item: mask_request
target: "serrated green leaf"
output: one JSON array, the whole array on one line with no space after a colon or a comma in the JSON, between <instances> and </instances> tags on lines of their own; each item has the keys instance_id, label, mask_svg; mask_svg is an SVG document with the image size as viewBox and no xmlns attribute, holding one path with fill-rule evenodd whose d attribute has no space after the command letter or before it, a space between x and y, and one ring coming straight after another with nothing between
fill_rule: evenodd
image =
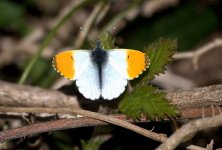
<instances>
[{"instance_id":1,"label":"serrated green leaf","mask_svg":"<svg viewBox=\"0 0 222 150\"><path fill-rule=\"evenodd\" d=\"M149 81L153 79L155 75L159 75L160 73L164 73L165 69L165 66L172 61L172 55L176 52L177 46L177 40L175 39L162 39L162 38L158 40L158 42L152 44L146 48L145 49L144 51L148 54L150 60L150 64L149 69L145 72L143 77L144 77L142 81Z\"/></svg>"},{"instance_id":2,"label":"serrated green leaf","mask_svg":"<svg viewBox=\"0 0 222 150\"><path fill-rule=\"evenodd\" d=\"M174 106L170 105L165 97L166 95L167 94L162 91L161 91L154 87L150 86L145 86L141 87L135 88L131 94L125 96L121 102L119 104L119 109L121 112L134 119L140 119L142 114L143 115L152 120L156 118L161 119L168 117L174 117L179 115L179 112Z\"/></svg>"}]
</instances>

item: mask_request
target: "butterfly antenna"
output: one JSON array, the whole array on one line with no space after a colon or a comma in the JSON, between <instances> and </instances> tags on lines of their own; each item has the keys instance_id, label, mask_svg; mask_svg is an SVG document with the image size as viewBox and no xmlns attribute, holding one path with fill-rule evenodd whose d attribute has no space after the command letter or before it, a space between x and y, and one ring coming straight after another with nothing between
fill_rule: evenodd
<instances>
[{"instance_id":1,"label":"butterfly antenna","mask_svg":"<svg viewBox=\"0 0 222 150\"><path fill-rule=\"evenodd\" d=\"M86 36L89 41L89 42L92 47L96 46L93 44L95 44L95 40L92 39L87 33L83 27L80 27L80 30L84 32L86 35Z\"/></svg>"},{"instance_id":2,"label":"butterfly antenna","mask_svg":"<svg viewBox=\"0 0 222 150\"><path fill-rule=\"evenodd\" d=\"M110 34L111 34L112 37L116 31L116 26L114 26Z\"/></svg>"}]
</instances>

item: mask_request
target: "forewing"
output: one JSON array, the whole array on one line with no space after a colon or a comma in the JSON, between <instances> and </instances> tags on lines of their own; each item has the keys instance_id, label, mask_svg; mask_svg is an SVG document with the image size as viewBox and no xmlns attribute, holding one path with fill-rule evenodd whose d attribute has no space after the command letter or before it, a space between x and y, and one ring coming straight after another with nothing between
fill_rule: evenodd
<instances>
[{"instance_id":1,"label":"forewing","mask_svg":"<svg viewBox=\"0 0 222 150\"><path fill-rule=\"evenodd\" d=\"M131 79L129 80L136 78L144 71L149 67L149 60L148 56L144 53L140 51L134 50L128 50L130 49L126 50L127 54L127 67L128 79Z\"/></svg>"},{"instance_id":2,"label":"forewing","mask_svg":"<svg viewBox=\"0 0 222 150\"><path fill-rule=\"evenodd\" d=\"M82 72L84 67L83 67L86 63L89 58L90 60L90 52L86 50L68 50L70 51L65 51L58 54L53 58L53 66L56 71L66 78L71 80L75 80L78 75Z\"/></svg>"},{"instance_id":3,"label":"forewing","mask_svg":"<svg viewBox=\"0 0 222 150\"><path fill-rule=\"evenodd\" d=\"M108 51L110 58L110 63L114 66L115 70L119 72L119 74L129 80L131 80L137 77L144 71L149 67L149 60L148 56L144 53L136 50L126 49L115 49Z\"/></svg>"}]
</instances>

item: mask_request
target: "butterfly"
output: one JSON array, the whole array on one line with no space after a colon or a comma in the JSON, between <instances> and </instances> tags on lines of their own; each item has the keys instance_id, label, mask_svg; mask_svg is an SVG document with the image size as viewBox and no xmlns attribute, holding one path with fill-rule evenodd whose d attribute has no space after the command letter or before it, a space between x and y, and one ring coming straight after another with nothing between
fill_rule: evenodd
<instances>
[{"instance_id":1,"label":"butterfly","mask_svg":"<svg viewBox=\"0 0 222 150\"><path fill-rule=\"evenodd\" d=\"M105 50L100 47L100 42L96 42L96 47L92 50L72 50L64 51L56 55L53 59L53 66L56 71L66 78L71 80L75 80L79 91L85 98L89 99L94 100L102 98L104 99L111 100L120 96L124 92L127 85L127 80L131 80L138 77L139 75L149 67L149 60L148 56L144 53L136 50L128 49L117 49Z\"/></svg>"}]
</instances>

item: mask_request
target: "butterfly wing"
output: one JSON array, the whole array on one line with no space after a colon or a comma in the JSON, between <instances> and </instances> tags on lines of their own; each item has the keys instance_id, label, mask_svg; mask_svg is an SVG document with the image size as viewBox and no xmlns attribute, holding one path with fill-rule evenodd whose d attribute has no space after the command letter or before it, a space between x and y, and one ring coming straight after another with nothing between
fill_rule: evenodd
<instances>
[{"instance_id":1,"label":"butterfly wing","mask_svg":"<svg viewBox=\"0 0 222 150\"><path fill-rule=\"evenodd\" d=\"M110 61L111 60L109 58L103 69L102 77L103 81L101 92L102 97L105 99L111 100L119 96L124 91L127 84L127 79L122 76L120 72L117 71ZM108 57L110 58L110 56Z\"/></svg>"},{"instance_id":2,"label":"butterfly wing","mask_svg":"<svg viewBox=\"0 0 222 150\"><path fill-rule=\"evenodd\" d=\"M97 70L93 64L92 64L90 56L91 52L92 51L82 50L70 50L72 51L68 51L62 52L55 56L54 59L53 63L55 70L61 74L63 76L71 80L76 80L76 84L79 89L80 93L81 93L87 98L94 100L94 99L98 99L100 96L100 90L99 86Z\"/></svg>"},{"instance_id":3,"label":"butterfly wing","mask_svg":"<svg viewBox=\"0 0 222 150\"><path fill-rule=\"evenodd\" d=\"M65 51L58 54L53 58L53 66L56 71L66 78L72 80L76 80L77 77L81 75L85 68L83 67L88 64L87 63L87 62L90 58L90 51L86 50L68 50L70 51Z\"/></svg>"},{"instance_id":4,"label":"butterfly wing","mask_svg":"<svg viewBox=\"0 0 222 150\"><path fill-rule=\"evenodd\" d=\"M84 97L89 99L94 100L99 99L100 95L101 95L101 91L99 85L99 81L97 68L95 68L96 66L89 60L88 60L83 67L85 68L79 75L76 79L76 84L79 89L80 93L82 93Z\"/></svg>"},{"instance_id":5,"label":"butterfly wing","mask_svg":"<svg viewBox=\"0 0 222 150\"><path fill-rule=\"evenodd\" d=\"M148 68L150 63L149 60L148 56L144 53L140 51L134 50L128 50L130 49L124 51L126 51L127 59L126 57L127 61L127 69L128 79L131 80L138 77L140 74Z\"/></svg>"},{"instance_id":6,"label":"butterfly wing","mask_svg":"<svg viewBox=\"0 0 222 150\"><path fill-rule=\"evenodd\" d=\"M127 80L129 80L133 79L137 77L148 67L149 61L148 56L147 58L146 54L136 50L122 49L114 49L109 51L108 52L108 59L106 64L103 70L103 80L102 93L102 97L105 99L110 99L108 100L118 97L124 91L127 84Z\"/></svg>"},{"instance_id":7,"label":"butterfly wing","mask_svg":"<svg viewBox=\"0 0 222 150\"><path fill-rule=\"evenodd\" d=\"M65 51L58 54L53 58L53 66L56 71L66 78L72 80L76 79L75 78L76 69L75 68L75 62L73 58L73 56L75 52L76 51L72 50L68 51Z\"/></svg>"},{"instance_id":8,"label":"butterfly wing","mask_svg":"<svg viewBox=\"0 0 222 150\"><path fill-rule=\"evenodd\" d=\"M144 53L140 51L136 50L126 49L113 49L115 50L111 50L108 52L110 57L110 61L111 63L120 74L124 77L129 80L131 80L138 77L139 75L149 67L149 60L148 56Z\"/></svg>"}]
</instances>

